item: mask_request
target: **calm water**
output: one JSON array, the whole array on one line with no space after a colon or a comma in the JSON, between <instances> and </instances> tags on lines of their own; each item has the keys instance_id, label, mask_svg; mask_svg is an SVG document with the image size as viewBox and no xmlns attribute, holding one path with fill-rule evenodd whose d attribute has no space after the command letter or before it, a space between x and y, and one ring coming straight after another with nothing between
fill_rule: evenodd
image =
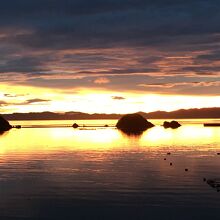
<instances>
[{"instance_id":1,"label":"calm water","mask_svg":"<svg viewBox=\"0 0 220 220\"><path fill-rule=\"evenodd\" d=\"M202 123L208 120L202 120L179 120L184 125L177 130L165 129L159 125L163 122L159 120L150 120L158 126L146 131L141 137L129 137L112 128L83 130L68 128L54 128L53 125L71 125L73 121L32 121L10 122L14 124L21 124L27 127L19 130L14 129L0 136L0 219L143 219L205 219L209 218L220 219L220 193L203 181L203 178L220 178L220 156L216 154L220 151L220 127L211 128L203 127ZM78 121L79 124L114 124L115 121ZM47 125L46 128L35 128L39 125ZM219 120L209 120L211 122ZM168 151L172 155L167 155Z\"/></svg>"}]
</instances>

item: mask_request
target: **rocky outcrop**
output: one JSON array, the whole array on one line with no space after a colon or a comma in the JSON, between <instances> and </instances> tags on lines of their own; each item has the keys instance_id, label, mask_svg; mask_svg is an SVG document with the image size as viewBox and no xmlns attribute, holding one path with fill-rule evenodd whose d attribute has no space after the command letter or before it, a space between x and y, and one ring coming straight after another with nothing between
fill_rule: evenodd
<instances>
[{"instance_id":1,"label":"rocky outcrop","mask_svg":"<svg viewBox=\"0 0 220 220\"><path fill-rule=\"evenodd\" d=\"M163 124L163 127L166 128L170 128L175 129L181 126L181 124L179 122L175 121L167 122L166 120Z\"/></svg>"},{"instance_id":2,"label":"rocky outcrop","mask_svg":"<svg viewBox=\"0 0 220 220\"><path fill-rule=\"evenodd\" d=\"M151 122L147 121L144 117L139 114L135 113L136 114L129 114L125 115L120 119L119 120L116 125L117 128L125 133L130 134L140 134L144 131L148 129L153 127L154 126Z\"/></svg>"},{"instance_id":3,"label":"rocky outcrop","mask_svg":"<svg viewBox=\"0 0 220 220\"><path fill-rule=\"evenodd\" d=\"M12 127L7 120L6 120L2 117L0 115L0 132L2 132L10 130Z\"/></svg>"},{"instance_id":4,"label":"rocky outcrop","mask_svg":"<svg viewBox=\"0 0 220 220\"><path fill-rule=\"evenodd\" d=\"M76 123L75 123L71 126L74 128L78 128L80 126Z\"/></svg>"}]
</instances>

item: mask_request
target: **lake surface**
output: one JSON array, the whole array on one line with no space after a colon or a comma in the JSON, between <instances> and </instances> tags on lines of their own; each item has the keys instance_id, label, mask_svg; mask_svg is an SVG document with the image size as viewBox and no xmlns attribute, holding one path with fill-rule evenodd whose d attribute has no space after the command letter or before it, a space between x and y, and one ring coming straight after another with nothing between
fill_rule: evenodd
<instances>
[{"instance_id":1,"label":"lake surface","mask_svg":"<svg viewBox=\"0 0 220 220\"><path fill-rule=\"evenodd\" d=\"M208 185L203 179L220 179L220 155L216 154L220 151L220 127L203 127L203 122L220 122L220 120L178 120L183 126L175 130L161 128L162 120L149 120L157 125L153 128L145 132L140 137L127 136L114 128L96 128L74 129L66 126L71 125L74 121L11 121L13 125L20 124L27 128L11 130L0 136L0 219L107 219L208 219L220 219L220 192ZM85 121L75 121L80 124L94 125L116 124L114 120Z\"/></svg>"}]
</instances>

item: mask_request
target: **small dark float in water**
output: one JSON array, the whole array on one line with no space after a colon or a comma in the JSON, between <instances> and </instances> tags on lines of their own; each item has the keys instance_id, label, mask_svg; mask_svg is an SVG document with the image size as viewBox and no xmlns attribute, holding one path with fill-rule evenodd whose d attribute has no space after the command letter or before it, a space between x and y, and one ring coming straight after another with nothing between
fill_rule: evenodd
<instances>
[{"instance_id":1,"label":"small dark float in water","mask_svg":"<svg viewBox=\"0 0 220 220\"><path fill-rule=\"evenodd\" d=\"M17 126L13 126L13 128L20 129L22 128L21 125L15 125Z\"/></svg>"},{"instance_id":2,"label":"small dark float in water","mask_svg":"<svg viewBox=\"0 0 220 220\"><path fill-rule=\"evenodd\" d=\"M207 127L220 127L220 123L204 123L204 126Z\"/></svg>"}]
</instances>

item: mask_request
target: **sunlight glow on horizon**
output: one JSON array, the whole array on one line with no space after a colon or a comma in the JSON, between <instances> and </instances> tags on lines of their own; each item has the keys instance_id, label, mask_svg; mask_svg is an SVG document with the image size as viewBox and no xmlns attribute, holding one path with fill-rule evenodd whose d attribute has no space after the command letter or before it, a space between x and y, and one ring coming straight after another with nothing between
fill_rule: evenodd
<instances>
[{"instance_id":1,"label":"sunlight glow on horizon","mask_svg":"<svg viewBox=\"0 0 220 220\"><path fill-rule=\"evenodd\" d=\"M0 86L1 91L7 91L7 93L12 95L5 96L6 92L0 92L1 108L1 113L25 112L23 113L32 112L44 112L42 111L61 112L76 111L88 113L119 113L123 114L141 111L146 112L151 112L160 110L163 111L171 111L181 109L212 107L220 107L220 96L200 96L178 95L171 95L153 94L146 92L147 93L133 92L119 92L106 90L81 88L73 90L66 90L25 86L17 86L13 87L5 85Z\"/></svg>"}]
</instances>

